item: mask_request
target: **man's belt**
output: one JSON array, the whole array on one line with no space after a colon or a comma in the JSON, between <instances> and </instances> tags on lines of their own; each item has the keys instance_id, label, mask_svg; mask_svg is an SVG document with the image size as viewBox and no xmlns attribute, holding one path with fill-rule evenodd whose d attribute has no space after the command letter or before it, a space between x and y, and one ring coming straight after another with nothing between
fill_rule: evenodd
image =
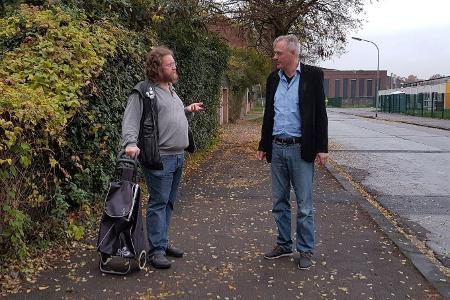
<instances>
[{"instance_id":1,"label":"man's belt","mask_svg":"<svg viewBox=\"0 0 450 300\"><path fill-rule=\"evenodd\" d=\"M301 137L284 138L280 138L274 137L273 140L276 143L281 144L285 144L289 145L294 144L300 144L301 142Z\"/></svg>"}]
</instances>

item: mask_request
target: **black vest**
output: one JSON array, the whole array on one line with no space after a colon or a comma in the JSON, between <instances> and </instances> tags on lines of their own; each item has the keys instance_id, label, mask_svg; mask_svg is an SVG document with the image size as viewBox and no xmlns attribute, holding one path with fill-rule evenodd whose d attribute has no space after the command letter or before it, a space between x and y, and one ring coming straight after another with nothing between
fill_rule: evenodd
<instances>
[{"instance_id":1,"label":"black vest","mask_svg":"<svg viewBox=\"0 0 450 300\"><path fill-rule=\"evenodd\" d=\"M154 92L154 86L149 80L139 82L134 88L132 92L137 91L143 101L143 111L140 122L140 128L137 146L140 148L139 160L143 166L150 169L161 170L163 169L159 149L158 115L156 96Z\"/></svg>"}]
</instances>

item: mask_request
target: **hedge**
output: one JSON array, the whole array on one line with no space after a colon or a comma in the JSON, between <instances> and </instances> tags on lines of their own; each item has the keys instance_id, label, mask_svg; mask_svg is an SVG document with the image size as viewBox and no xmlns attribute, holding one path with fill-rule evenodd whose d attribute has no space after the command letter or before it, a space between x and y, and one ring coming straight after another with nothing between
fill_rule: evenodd
<instances>
[{"instance_id":1,"label":"hedge","mask_svg":"<svg viewBox=\"0 0 450 300\"><path fill-rule=\"evenodd\" d=\"M21 257L25 256L30 245L39 247L57 238L81 238L83 233L82 219L90 216L93 202L102 198L106 184L110 179L120 136L120 122L129 89L143 75L142 58L148 49L152 33L139 34L114 26L108 21L89 22L83 12L55 7L46 10L23 5L13 16L0 20L2 43L2 61L0 65L0 82L1 162L0 185L7 187L1 192L0 253L3 259L16 253ZM67 214L76 207L79 219Z\"/></svg>"},{"instance_id":2,"label":"hedge","mask_svg":"<svg viewBox=\"0 0 450 300\"><path fill-rule=\"evenodd\" d=\"M0 185L5 188L0 191L0 267L10 258L27 256L28 252L46 246L53 240L70 238L79 239L83 236L84 220L92 218L94 204L101 202L112 175L120 142L121 121L128 94L134 85L144 78L143 65L145 55L151 46L162 43L174 49L181 79L175 88L186 103L205 101L206 110L196 115L192 125L198 146L202 149L209 146L216 136L218 124L217 113L219 102L219 88L223 73L227 67L228 49L222 42L197 25L190 26L188 18L167 30L159 30L159 37L149 26L136 31L106 19L88 17L81 8L56 5L46 9L22 5L19 10L0 20ZM157 19L170 23L171 17Z\"/></svg>"},{"instance_id":3,"label":"hedge","mask_svg":"<svg viewBox=\"0 0 450 300\"><path fill-rule=\"evenodd\" d=\"M205 106L205 110L194 117L191 125L193 129L196 145L201 149L207 148L216 137L218 130L218 113L220 102L220 88L223 77L226 70L230 52L228 46L214 34L207 31L194 7L175 5L166 8L164 21L158 24L158 35L161 43L174 50L174 54L178 63L177 67L180 80L175 86L176 90L185 104L202 101Z\"/></svg>"}]
</instances>

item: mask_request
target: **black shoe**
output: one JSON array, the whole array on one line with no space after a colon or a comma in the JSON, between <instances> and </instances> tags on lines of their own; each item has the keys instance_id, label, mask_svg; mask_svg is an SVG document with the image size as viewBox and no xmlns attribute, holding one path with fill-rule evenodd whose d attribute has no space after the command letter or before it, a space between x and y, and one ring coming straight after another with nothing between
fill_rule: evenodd
<instances>
[{"instance_id":1,"label":"black shoe","mask_svg":"<svg viewBox=\"0 0 450 300\"><path fill-rule=\"evenodd\" d=\"M298 264L298 268L302 270L306 270L310 268L313 264L312 259L312 253L308 252L300 252L300 255Z\"/></svg>"},{"instance_id":2,"label":"black shoe","mask_svg":"<svg viewBox=\"0 0 450 300\"><path fill-rule=\"evenodd\" d=\"M280 246L278 245L274 247L274 249L269 252L264 254L264 258L269 259L274 259L286 256L292 256L293 253L291 249L287 250L284 249Z\"/></svg>"},{"instance_id":3,"label":"black shoe","mask_svg":"<svg viewBox=\"0 0 450 300\"><path fill-rule=\"evenodd\" d=\"M161 254L156 254L152 256L151 255L150 261L151 265L156 268L159 269L167 269L171 267L171 262L167 259L165 255Z\"/></svg>"},{"instance_id":4,"label":"black shoe","mask_svg":"<svg viewBox=\"0 0 450 300\"><path fill-rule=\"evenodd\" d=\"M181 249L176 248L172 246L167 246L166 253L167 256L176 257L174 258L179 258L183 257L184 253Z\"/></svg>"}]
</instances>

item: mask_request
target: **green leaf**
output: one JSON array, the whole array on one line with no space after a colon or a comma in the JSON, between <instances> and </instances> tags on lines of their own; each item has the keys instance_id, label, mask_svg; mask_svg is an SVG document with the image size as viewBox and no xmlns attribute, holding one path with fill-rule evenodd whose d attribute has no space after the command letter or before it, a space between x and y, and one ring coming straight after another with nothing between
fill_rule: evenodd
<instances>
[{"instance_id":1,"label":"green leaf","mask_svg":"<svg viewBox=\"0 0 450 300\"><path fill-rule=\"evenodd\" d=\"M27 168L31 163L31 161L29 157L25 155L21 155L20 158L20 162L23 167Z\"/></svg>"}]
</instances>

